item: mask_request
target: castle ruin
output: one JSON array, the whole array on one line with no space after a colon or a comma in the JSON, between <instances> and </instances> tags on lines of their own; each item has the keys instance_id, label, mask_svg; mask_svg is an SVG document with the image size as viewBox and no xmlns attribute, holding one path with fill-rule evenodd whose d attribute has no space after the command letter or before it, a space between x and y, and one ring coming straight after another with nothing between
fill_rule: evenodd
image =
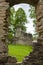
<instances>
[{"instance_id":1,"label":"castle ruin","mask_svg":"<svg viewBox=\"0 0 43 65\"><path fill-rule=\"evenodd\" d=\"M25 32L21 30L21 26L18 26L16 30L14 38L14 42L12 42L16 44L29 45L33 45L32 42L32 34L28 33Z\"/></svg>"},{"instance_id":2,"label":"castle ruin","mask_svg":"<svg viewBox=\"0 0 43 65\"><path fill-rule=\"evenodd\" d=\"M19 3L27 3L33 5L35 7L36 11L35 12L36 12L36 18L37 18L37 21L36 21L36 29L39 34L39 36L37 40L38 40L37 44L34 45L34 49L33 49L33 52L29 54L31 54L25 57L25 59L23 60L22 65L43 65L43 0L0 0L0 44L6 44L7 45L6 43L6 38L7 38L7 31L8 31L8 19L7 19L9 15L9 9L10 9L10 7L12 7L13 5L15 5L15 4L19 4ZM15 65L14 61L10 61L8 62L8 57L7 56L4 57L3 54L1 54L1 51L3 52L3 50L2 49L4 48L4 45L1 46L0 47L1 50L0 50L0 65L10 65L11 64L11 65ZM5 57L7 58L7 60L5 61L3 60L3 57L5 59ZM4 55L7 55L5 54L5 50L4 50ZM6 48L8 48L6 47ZM12 63L13 62L13 64ZM2 55L2 56L1 56Z\"/></svg>"}]
</instances>

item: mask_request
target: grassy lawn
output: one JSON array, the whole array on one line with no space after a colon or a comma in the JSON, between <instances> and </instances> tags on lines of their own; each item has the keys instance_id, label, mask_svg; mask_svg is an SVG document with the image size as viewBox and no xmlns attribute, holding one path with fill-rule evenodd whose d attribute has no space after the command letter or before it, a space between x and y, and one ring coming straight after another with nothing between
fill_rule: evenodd
<instances>
[{"instance_id":1,"label":"grassy lawn","mask_svg":"<svg viewBox=\"0 0 43 65\"><path fill-rule=\"evenodd\" d=\"M12 44L8 45L9 52L8 50L8 52L10 56L15 56L19 62L23 60L23 59L26 55L30 54L31 51L32 53L32 46L20 45L15 45Z\"/></svg>"}]
</instances>

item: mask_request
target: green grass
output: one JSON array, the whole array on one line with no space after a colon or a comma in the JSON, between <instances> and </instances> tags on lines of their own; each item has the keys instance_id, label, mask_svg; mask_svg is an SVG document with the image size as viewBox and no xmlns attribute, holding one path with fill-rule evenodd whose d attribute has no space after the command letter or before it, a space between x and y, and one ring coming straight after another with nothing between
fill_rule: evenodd
<instances>
[{"instance_id":1,"label":"green grass","mask_svg":"<svg viewBox=\"0 0 43 65\"><path fill-rule=\"evenodd\" d=\"M19 62L21 62L25 56L29 55L30 53L31 51L32 53L32 46L20 45L15 45L12 44L8 45L9 52L8 50L8 52L10 56L12 56L16 57Z\"/></svg>"}]
</instances>

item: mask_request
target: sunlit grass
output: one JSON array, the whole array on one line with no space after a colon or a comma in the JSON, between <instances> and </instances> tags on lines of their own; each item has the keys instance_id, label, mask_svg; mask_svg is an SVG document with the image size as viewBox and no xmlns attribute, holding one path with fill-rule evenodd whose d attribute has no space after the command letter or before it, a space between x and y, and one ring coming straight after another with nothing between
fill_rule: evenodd
<instances>
[{"instance_id":1,"label":"sunlit grass","mask_svg":"<svg viewBox=\"0 0 43 65\"><path fill-rule=\"evenodd\" d=\"M9 52L8 50L8 52L10 56L12 56L16 57L19 62L22 61L25 56L30 54L31 51L32 53L32 46L22 45L15 45L12 44L8 45Z\"/></svg>"}]
</instances>

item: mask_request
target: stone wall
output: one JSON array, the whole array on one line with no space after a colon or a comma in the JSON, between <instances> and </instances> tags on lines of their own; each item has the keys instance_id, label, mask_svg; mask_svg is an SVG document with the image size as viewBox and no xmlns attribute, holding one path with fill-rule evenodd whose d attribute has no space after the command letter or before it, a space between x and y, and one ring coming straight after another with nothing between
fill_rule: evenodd
<instances>
[{"instance_id":1,"label":"stone wall","mask_svg":"<svg viewBox=\"0 0 43 65\"><path fill-rule=\"evenodd\" d=\"M15 35L14 42L12 43L19 44L28 45L32 45L32 34L27 33L22 31L21 28L22 27L17 27Z\"/></svg>"},{"instance_id":2,"label":"stone wall","mask_svg":"<svg viewBox=\"0 0 43 65\"><path fill-rule=\"evenodd\" d=\"M38 40L43 46L43 0L39 0L39 1L36 6L36 19L37 17L36 25L36 29L39 34Z\"/></svg>"},{"instance_id":3,"label":"stone wall","mask_svg":"<svg viewBox=\"0 0 43 65\"><path fill-rule=\"evenodd\" d=\"M43 46L41 45L39 44L41 43L36 43L38 44L34 44L34 50L29 54L31 55L27 55L24 59L23 58L22 65L43 65Z\"/></svg>"},{"instance_id":4,"label":"stone wall","mask_svg":"<svg viewBox=\"0 0 43 65\"><path fill-rule=\"evenodd\" d=\"M15 57L8 56L8 46L6 41L7 37L8 29L8 18L7 20L8 16L9 4L9 3L4 0L0 0L0 65L15 65L15 64L17 61Z\"/></svg>"},{"instance_id":5,"label":"stone wall","mask_svg":"<svg viewBox=\"0 0 43 65\"><path fill-rule=\"evenodd\" d=\"M36 8L36 17L37 17L37 23L36 23L37 30L39 34L39 37L38 37L38 43L37 44L35 44L33 51L30 53L31 54L25 57L25 59L23 61L21 65L43 65L43 0L0 0L0 44L3 44L6 43L6 35L7 35L7 31L6 30L7 30L7 13L8 13L8 8L9 8L9 6L11 6L14 5L15 3L20 3L23 2L23 3L29 3L35 5L35 8ZM5 61L6 58L6 54L7 52L5 51L7 49L5 48L6 46L0 45L0 65L16 65L16 62L14 62L11 60L8 62L8 57L7 57L7 60ZM3 51L4 53L2 53ZM7 2L7 1L9 1ZM5 49L4 48L5 48ZM3 50L4 49L4 50ZM5 55L5 56L4 56ZM11 59L11 58L10 59Z\"/></svg>"},{"instance_id":6,"label":"stone wall","mask_svg":"<svg viewBox=\"0 0 43 65\"><path fill-rule=\"evenodd\" d=\"M6 41L7 37L8 25L7 16L8 18L8 14L7 11L8 13L9 4L10 3L8 3L4 0L0 0L0 64L2 62L6 62L7 54L8 50ZM5 51L5 56L4 54Z\"/></svg>"},{"instance_id":7,"label":"stone wall","mask_svg":"<svg viewBox=\"0 0 43 65\"><path fill-rule=\"evenodd\" d=\"M36 29L39 34L38 41L34 46L34 48L32 52L31 51L30 55L26 56L23 61L22 64L23 65L43 65L43 0L39 0L35 7L36 7L36 19L37 17L36 25Z\"/></svg>"}]
</instances>

